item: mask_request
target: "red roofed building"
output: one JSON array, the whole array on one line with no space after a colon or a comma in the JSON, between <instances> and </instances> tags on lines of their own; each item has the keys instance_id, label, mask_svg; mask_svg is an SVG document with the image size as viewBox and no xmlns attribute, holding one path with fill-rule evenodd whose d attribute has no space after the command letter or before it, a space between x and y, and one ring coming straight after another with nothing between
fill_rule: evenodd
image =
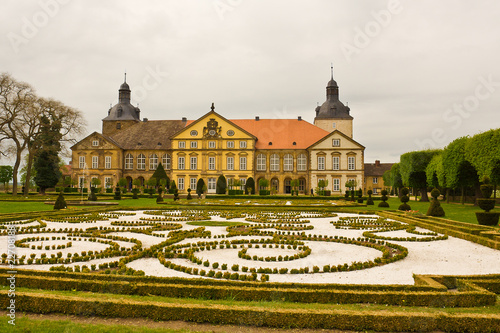
<instances>
[{"instance_id":1,"label":"red roofed building","mask_svg":"<svg viewBox=\"0 0 500 333\"><path fill-rule=\"evenodd\" d=\"M152 176L159 163L163 165L170 179L175 181L180 192L185 192L188 188L195 189L198 179L202 178L207 185L209 193L215 193L216 179L224 174L229 184L240 183L242 187L251 176L258 186L260 179L268 179L273 193L286 194L292 192L292 180L299 180L299 193L309 194L318 187L318 181L325 180L328 184L325 189L331 191L332 195L341 195L345 190L345 183L354 179L357 188L363 187L364 147L352 139L352 118L349 108L338 99L338 84L331 78L327 85L327 101L317 108L314 125L298 117L294 119L227 119L216 112L213 104L211 111L196 120L166 120L150 121L139 118L140 110L130 104L130 90L127 82L121 85L119 91L119 103L109 109L107 117L103 119L103 133L94 132L73 146L72 177L78 181L79 187L87 187L93 178L99 178L104 187L114 187L120 178L125 178L130 189L134 179L139 179L142 184Z\"/></svg>"}]
</instances>

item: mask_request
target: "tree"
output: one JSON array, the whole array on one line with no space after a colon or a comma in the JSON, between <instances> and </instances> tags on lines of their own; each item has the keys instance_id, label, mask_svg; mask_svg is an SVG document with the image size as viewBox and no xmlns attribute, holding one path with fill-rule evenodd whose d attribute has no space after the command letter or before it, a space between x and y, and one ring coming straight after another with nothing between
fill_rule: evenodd
<instances>
[{"instance_id":1,"label":"tree","mask_svg":"<svg viewBox=\"0 0 500 333\"><path fill-rule=\"evenodd\" d=\"M15 156L15 160L13 168L13 195L16 196L18 189L18 173L21 162L23 152L26 148L28 141L24 138L29 137L30 130L26 125L24 117L28 114L26 111L30 110L32 104L35 99L35 95L32 87L25 83L19 82L14 79L7 73L2 73L0 76L0 145L5 142L12 143L8 148L0 151L3 156L7 154Z\"/></svg>"},{"instance_id":2,"label":"tree","mask_svg":"<svg viewBox=\"0 0 500 333\"><path fill-rule=\"evenodd\" d=\"M60 124L61 142L73 142L72 134L81 134L85 124L80 112L64 105L60 102L49 99L44 99L37 96L30 85L15 80L8 73L1 73L0 78L0 144L5 142L10 144L6 149L2 149L1 154L8 153L16 158L13 169L13 196L17 195L18 181L17 177L23 153L27 150L27 160L25 184L30 184L32 167L35 155L38 149L38 142L37 138L41 133L42 124L41 118L46 117ZM30 186L25 186L27 192Z\"/></svg>"},{"instance_id":3,"label":"tree","mask_svg":"<svg viewBox=\"0 0 500 333\"><path fill-rule=\"evenodd\" d=\"M248 194L255 194L255 182L253 177L249 177L245 185L245 192Z\"/></svg>"},{"instance_id":4,"label":"tree","mask_svg":"<svg viewBox=\"0 0 500 333\"><path fill-rule=\"evenodd\" d=\"M421 197L420 201L425 202L429 201L427 193L427 181L426 170L427 166L434 156L435 155L440 153L440 150L424 150L422 151L416 151L403 154L400 158L400 171L403 183L406 186L410 186L420 191Z\"/></svg>"},{"instance_id":5,"label":"tree","mask_svg":"<svg viewBox=\"0 0 500 333\"><path fill-rule=\"evenodd\" d=\"M465 143L465 159L471 163L471 164L477 171L479 178L487 177L491 179L491 173L498 158L499 160L500 152L500 129L493 129L486 132L475 135Z\"/></svg>"},{"instance_id":6,"label":"tree","mask_svg":"<svg viewBox=\"0 0 500 333\"><path fill-rule=\"evenodd\" d=\"M259 179L259 195L263 195L263 194L267 195L270 193L267 191L269 184L269 180L265 179L266 178L263 178ZM265 190L260 190L263 189Z\"/></svg>"},{"instance_id":7,"label":"tree","mask_svg":"<svg viewBox=\"0 0 500 333\"><path fill-rule=\"evenodd\" d=\"M226 192L227 183L226 182L226 178L222 175L221 174L218 178L216 185L216 194L225 194Z\"/></svg>"},{"instance_id":8,"label":"tree","mask_svg":"<svg viewBox=\"0 0 500 333\"><path fill-rule=\"evenodd\" d=\"M54 187L58 182L62 174L59 167L59 156L61 135L60 130L61 126L59 121L52 120L45 116L42 116L40 120L41 124L40 134L36 139L35 145L37 149L36 155L34 157L34 163L33 165L36 170L35 182L40 188L40 193L45 194L46 188Z\"/></svg>"},{"instance_id":9,"label":"tree","mask_svg":"<svg viewBox=\"0 0 500 333\"><path fill-rule=\"evenodd\" d=\"M159 163L157 167L157 168L152 176L152 178L155 178L156 180L156 186L160 185L160 181L163 180L169 180L169 179L166 173L162 164L163 163ZM168 183L164 184L168 187Z\"/></svg>"},{"instance_id":10,"label":"tree","mask_svg":"<svg viewBox=\"0 0 500 333\"><path fill-rule=\"evenodd\" d=\"M12 179L13 175L13 170L12 166L4 165L2 166L0 166L0 182L3 183L5 192L9 191L8 190L8 184L11 179Z\"/></svg>"},{"instance_id":11,"label":"tree","mask_svg":"<svg viewBox=\"0 0 500 333\"><path fill-rule=\"evenodd\" d=\"M54 209L57 210L63 209L67 208L67 204L63 196L63 194L64 193L60 192L56 201L54 205Z\"/></svg>"},{"instance_id":12,"label":"tree","mask_svg":"<svg viewBox=\"0 0 500 333\"><path fill-rule=\"evenodd\" d=\"M294 193L298 196L298 188L300 184L300 181L298 179L294 179L292 180L291 180L290 184L292 188L292 196Z\"/></svg>"},{"instance_id":13,"label":"tree","mask_svg":"<svg viewBox=\"0 0 500 333\"><path fill-rule=\"evenodd\" d=\"M440 189L446 188L445 175L443 166L442 159L443 154L436 154L429 163L426 169L426 173L427 183L429 187L438 188L442 188Z\"/></svg>"},{"instance_id":14,"label":"tree","mask_svg":"<svg viewBox=\"0 0 500 333\"><path fill-rule=\"evenodd\" d=\"M177 188L176 184L174 180L172 180L170 184L169 193L173 193L175 194L177 190Z\"/></svg>"},{"instance_id":15,"label":"tree","mask_svg":"<svg viewBox=\"0 0 500 333\"><path fill-rule=\"evenodd\" d=\"M440 192L438 189L434 188L431 192L432 199L428 210L426 214L428 216L442 217L446 215L438 200L439 195L440 197Z\"/></svg>"},{"instance_id":16,"label":"tree","mask_svg":"<svg viewBox=\"0 0 500 333\"><path fill-rule=\"evenodd\" d=\"M391 170L391 183L390 181L392 188L397 192L398 196L400 192L399 190L403 187L402 177L401 176L399 163L396 163L392 165Z\"/></svg>"},{"instance_id":17,"label":"tree","mask_svg":"<svg viewBox=\"0 0 500 333\"><path fill-rule=\"evenodd\" d=\"M461 200L464 204L464 199L465 187L474 185L474 179L475 178L477 179L470 167L470 163L466 163L465 152L466 143L471 139L468 137L461 137L451 142L444 150L442 156L442 162L445 176L446 188L451 189L461 188L462 191ZM450 198L448 194L446 198ZM470 179L471 176L473 179Z\"/></svg>"},{"instance_id":18,"label":"tree","mask_svg":"<svg viewBox=\"0 0 500 333\"><path fill-rule=\"evenodd\" d=\"M199 198L200 198L203 193L205 185L203 178L199 178L197 182L196 188L196 192Z\"/></svg>"}]
</instances>

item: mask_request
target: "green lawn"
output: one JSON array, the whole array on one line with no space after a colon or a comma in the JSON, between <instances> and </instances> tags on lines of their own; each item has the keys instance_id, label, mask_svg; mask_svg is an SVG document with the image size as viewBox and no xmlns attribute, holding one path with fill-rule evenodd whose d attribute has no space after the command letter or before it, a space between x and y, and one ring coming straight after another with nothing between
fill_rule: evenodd
<instances>
[{"instance_id":1,"label":"green lawn","mask_svg":"<svg viewBox=\"0 0 500 333\"><path fill-rule=\"evenodd\" d=\"M160 328L149 328L141 326L122 325L112 324L87 324L75 322L68 320L45 320L33 319L21 316L20 318L16 318L14 326L8 323L9 318L5 316L0 322L0 331L7 332L27 332L50 333L58 332L77 333L95 332L100 333L134 333L138 332L143 333L158 333L162 332L171 333L196 333L195 331L182 329L181 330Z\"/></svg>"},{"instance_id":2,"label":"green lawn","mask_svg":"<svg viewBox=\"0 0 500 333\"><path fill-rule=\"evenodd\" d=\"M445 212L445 218L457 221L465 222L474 224L478 224L477 223L475 212L483 211L479 207L468 204L463 205L456 203L452 203L440 202ZM380 201L374 201L375 205L362 208L362 210L397 210L397 209L401 203L397 197L391 197L388 201L390 208L379 208L377 207ZM417 211L425 215L430 205L430 202L411 201L407 203L411 206L412 211ZM352 211L352 208L348 209ZM496 210L498 211L498 206Z\"/></svg>"},{"instance_id":3,"label":"green lawn","mask_svg":"<svg viewBox=\"0 0 500 333\"><path fill-rule=\"evenodd\" d=\"M14 213L25 212L44 211L48 211L53 210L53 205L47 205L42 202L32 202L28 201L24 202L12 201L0 201L0 213Z\"/></svg>"}]
</instances>

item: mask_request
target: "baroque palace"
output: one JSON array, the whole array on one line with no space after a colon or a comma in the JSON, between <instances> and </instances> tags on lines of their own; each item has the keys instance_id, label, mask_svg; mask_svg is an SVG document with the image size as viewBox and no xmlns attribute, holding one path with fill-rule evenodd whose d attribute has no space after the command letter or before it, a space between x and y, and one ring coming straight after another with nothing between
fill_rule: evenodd
<instances>
[{"instance_id":1,"label":"baroque palace","mask_svg":"<svg viewBox=\"0 0 500 333\"><path fill-rule=\"evenodd\" d=\"M94 132L72 147L72 178L77 181L79 187L86 187L97 177L105 188L116 186L119 179L126 178L130 189L133 180L139 179L142 185L150 178L161 162L170 179L175 181L180 193L186 192L188 188L195 189L198 178L203 178L209 193L215 193L217 177L225 175L229 186L237 179L243 186L249 177L253 177L258 188L260 178L268 179L272 192L280 194L292 193L291 180L299 179L299 193L308 194L317 187L320 180L329 181L325 190L330 190L332 195L344 194L346 181L355 180L358 189L364 187L364 147L353 139L353 118L350 114L350 108L339 101L339 88L332 76L326 87L326 101L315 109L314 125L298 117L294 119L227 119L216 112L213 103L210 111L196 120L156 120L140 119L140 110L130 103L131 90L125 81L119 88L119 102L109 109L108 114L102 121L102 133Z\"/></svg>"}]
</instances>

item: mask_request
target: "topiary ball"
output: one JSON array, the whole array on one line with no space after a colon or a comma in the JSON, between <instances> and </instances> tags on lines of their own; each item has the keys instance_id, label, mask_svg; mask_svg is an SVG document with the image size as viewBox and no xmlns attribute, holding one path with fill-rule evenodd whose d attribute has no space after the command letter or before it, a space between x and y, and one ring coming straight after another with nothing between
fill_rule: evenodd
<instances>
[{"instance_id":1,"label":"topiary ball","mask_svg":"<svg viewBox=\"0 0 500 333\"><path fill-rule=\"evenodd\" d=\"M372 195L373 193L373 191L371 189L367 191L368 196L369 195Z\"/></svg>"},{"instance_id":2,"label":"topiary ball","mask_svg":"<svg viewBox=\"0 0 500 333\"><path fill-rule=\"evenodd\" d=\"M405 187L404 186L401 190L401 194L404 196L405 196L409 194L409 189Z\"/></svg>"},{"instance_id":3,"label":"topiary ball","mask_svg":"<svg viewBox=\"0 0 500 333\"><path fill-rule=\"evenodd\" d=\"M431 192L431 194L432 198L437 199L440 195L440 191L438 189L434 188Z\"/></svg>"},{"instance_id":4,"label":"topiary ball","mask_svg":"<svg viewBox=\"0 0 500 333\"><path fill-rule=\"evenodd\" d=\"M384 190L381 191L381 193L384 197L385 196L388 194L388 191L384 189Z\"/></svg>"}]
</instances>

